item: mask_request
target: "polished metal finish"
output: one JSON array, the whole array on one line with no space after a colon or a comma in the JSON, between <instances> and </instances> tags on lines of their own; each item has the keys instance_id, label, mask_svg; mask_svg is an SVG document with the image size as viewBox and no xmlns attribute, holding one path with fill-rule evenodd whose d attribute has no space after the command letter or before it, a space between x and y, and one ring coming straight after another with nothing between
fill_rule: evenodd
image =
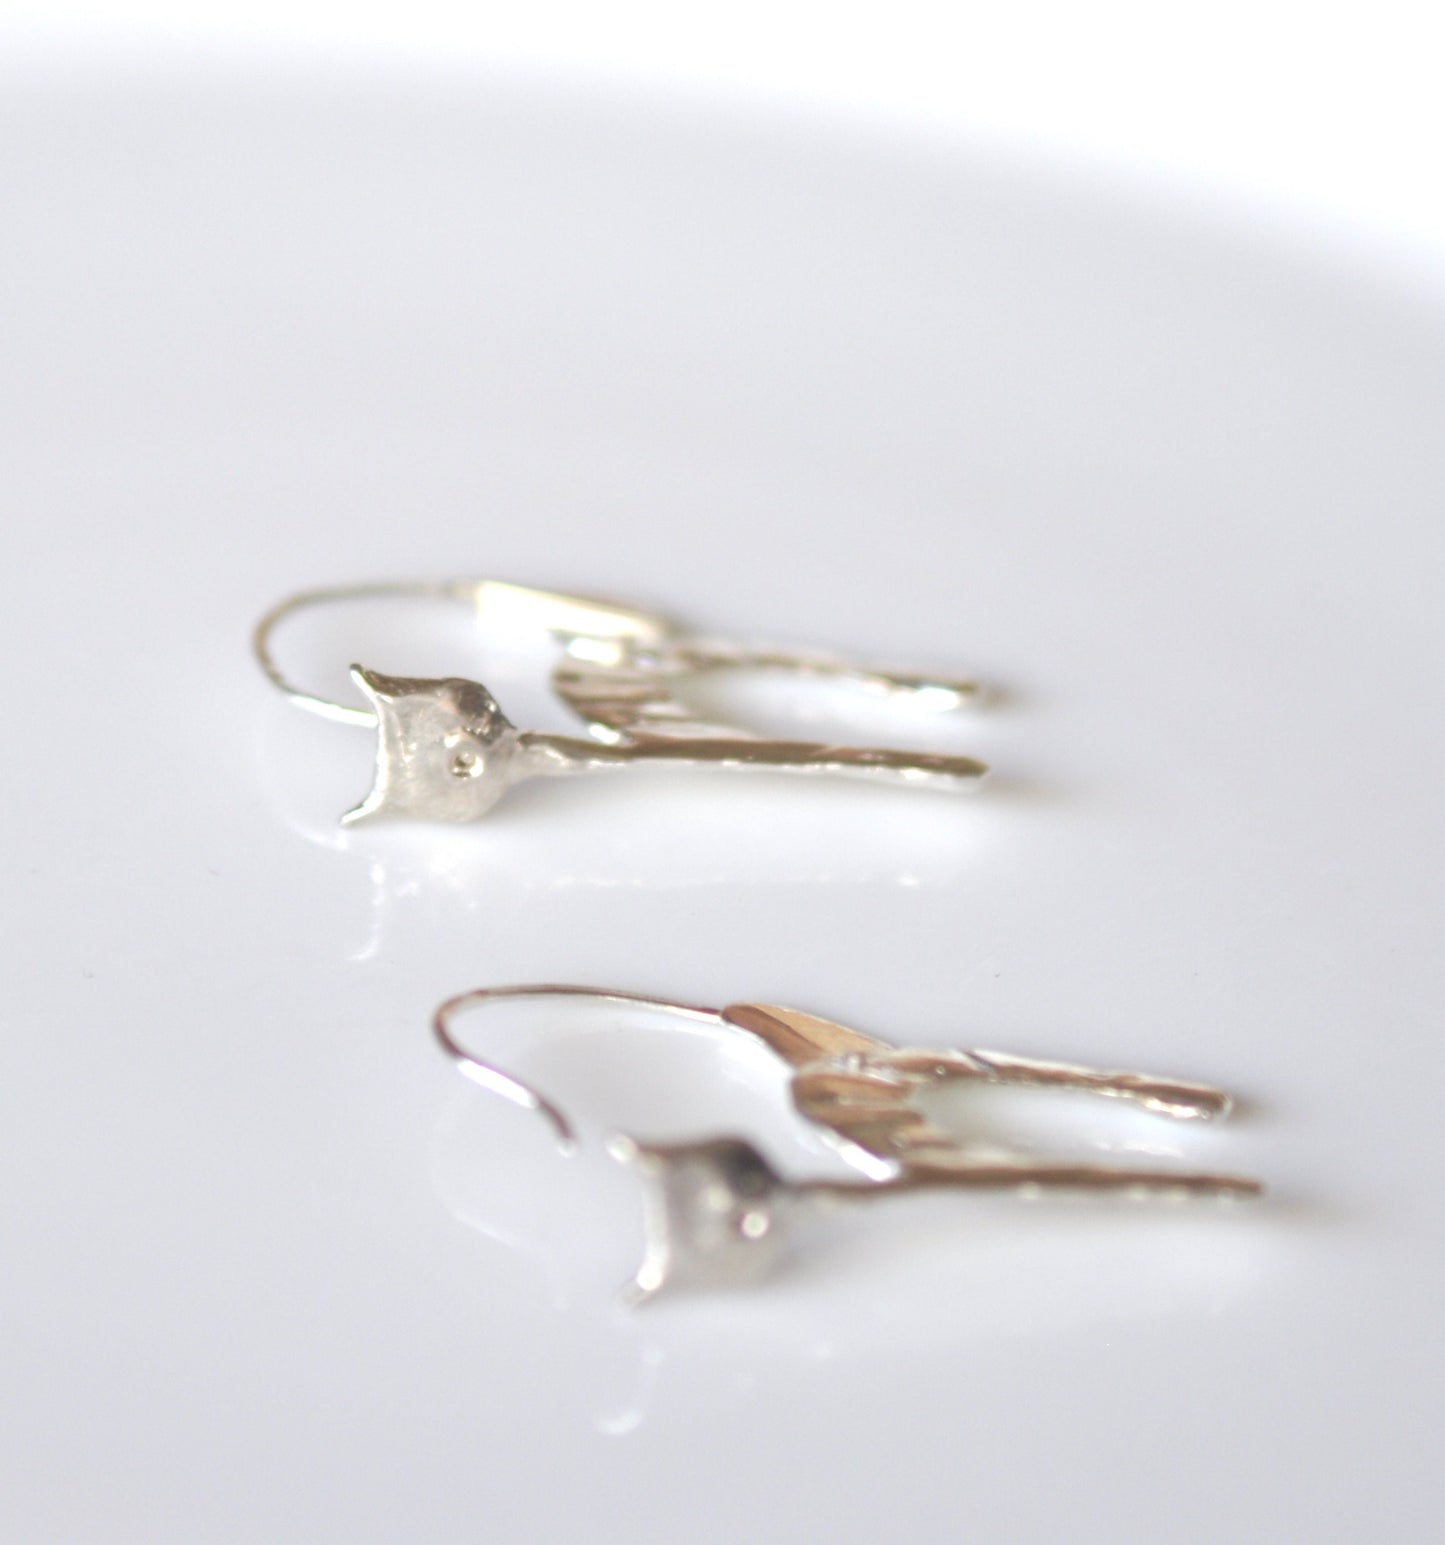
<instances>
[{"instance_id":1,"label":"polished metal finish","mask_svg":"<svg viewBox=\"0 0 1445 1545\"><path fill-rule=\"evenodd\" d=\"M1210 1086L977 1050L903 1049L818 1016L776 1006L745 1003L714 1009L603 989L545 984L476 989L439 1006L432 1022L435 1036L470 1080L544 1116L565 1148L575 1147L574 1131L563 1112L535 1089L463 1046L450 1026L464 1009L508 998L583 997L637 1005L741 1030L760 1041L792 1069L789 1092L795 1109L874 1171L874 1178L851 1181L788 1181L750 1144L732 1136L682 1144L648 1144L626 1135L613 1138L608 1150L644 1181L646 1256L629 1291L640 1300L671 1283L719 1285L751 1280L773 1266L788 1219L807 1206L862 1200L919 1190L1012 1189L1029 1196L1047 1187L1177 1197L1253 1198L1263 1190L1255 1179L1211 1172L1040 1159L1028 1154L980 1157L975 1147L935 1126L918 1107L919 1096L943 1084L964 1083L1070 1089L1128 1101L1154 1114L1180 1120L1222 1119L1232 1107L1228 1096Z\"/></svg>"},{"instance_id":2,"label":"polished metal finish","mask_svg":"<svg viewBox=\"0 0 1445 1545\"><path fill-rule=\"evenodd\" d=\"M539 591L495 581L463 581L308 591L281 603L262 618L252 638L256 657L267 677L298 705L337 721L378 728L374 788L345 820L398 817L467 822L483 816L513 784L535 777L569 776L657 765L834 775L951 791L972 787L988 770L982 762L962 756L767 738L699 719L676 694L685 677L726 669L780 671L849 684L935 710L955 708L978 698L974 682L877 671L820 655L786 653L697 640L663 617L614 602ZM482 617L549 632L562 653L550 679L560 699L585 723L590 739L518 729L480 683L460 679L395 678L357 664L351 674L372 705L368 709L335 702L293 685L275 663L270 640L278 624L300 609L330 602L402 596L467 604Z\"/></svg>"}]
</instances>

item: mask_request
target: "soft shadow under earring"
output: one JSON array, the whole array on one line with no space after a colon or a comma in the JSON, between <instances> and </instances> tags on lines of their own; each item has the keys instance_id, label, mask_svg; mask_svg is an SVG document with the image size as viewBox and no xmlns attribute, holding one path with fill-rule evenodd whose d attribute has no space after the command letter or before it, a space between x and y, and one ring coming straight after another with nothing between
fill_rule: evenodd
<instances>
[{"instance_id":1,"label":"soft shadow under earring","mask_svg":"<svg viewBox=\"0 0 1445 1545\"><path fill-rule=\"evenodd\" d=\"M1227 1174L1037 1159L1030 1155L980 1158L967 1144L938 1127L919 1109L919 1096L951 1082L1069 1089L1130 1102L1154 1114L1181 1121L1223 1118L1232 1105L1225 1093L1205 1085L974 1050L903 1049L817 1016L771 1005L735 1004L716 1009L589 987L541 984L477 989L447 1000L434 1013L433 1033L470 1081L544 1117L565 1149L575 1147L575 1133L566 1115L539 1091L463 1046L451 1029L454 1017L466 1008L516 998L585 998L657 1009L698 1022L729 1026L756 1038L791 1068L790 1095L797 1113L826 1130L847 1154L873 1171L874 1179L787 1181L752 1144L732 1136L678 1144L651 1144L620 1134L607 1145L613 1157L633 1168L644 1179L645 1256L628 1293L639 1302L668 1284L725 1285L754 1280L775 1265L789 1223L808 1208L928 1190L1011 1189L1028 1197L1048 1188L1229 1199L1259 1196L1264 1188L1254 1179Z\"/></svg>"},{"instance_id":2,"label":"soft shadow under earring","mask_svg":"<svg viewBox=\"0 0 1445 1545\"><path fill-rule=\"evenodd\" d=\"M686 675L732 669L784 672L837 681L936 711L977 701L980 689L971 681L892 673L859 667L829 656L789 653L697 639L666 618L623 604L537 590L492 580L459 580L439 583L381 584L305 592L283 601L262 617L253 634L253 652L267 677L297 705L336 721L375 727L379 731L373 791L344 820L396 817L462 822L482 817L510 787L524 780L662 765L833 775L951 791L973 787L988 769L972 757L766 738L698 719L675 694ZM395 677L355 664L350 674L372 707L345 705L296 687L282 674L271 652L275 627L300 609L341 601L399 596L463 603L487 619L549 633L562 652L550 682L559 699L585 723L590 739L517 729L484 685L468 679Z\"/></svg>"}]
</instances>

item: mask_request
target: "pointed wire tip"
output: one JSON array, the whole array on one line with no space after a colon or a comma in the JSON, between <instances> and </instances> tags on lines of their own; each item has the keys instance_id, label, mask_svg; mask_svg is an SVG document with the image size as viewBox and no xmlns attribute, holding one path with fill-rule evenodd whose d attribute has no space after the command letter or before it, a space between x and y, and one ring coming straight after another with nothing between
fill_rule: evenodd
<instances>
[{"instance_id":1,"label":"pointed wire tip","mask_svg":"<svg viewBox=\"0 0 1445 1545\"><path fill-rule=\"evenodd\" d=\"M575 1131L566 1117L559 1108L544 1098L531 1092L531 1108L548 1121L553 1131L559 1149L564 1155L571 1156L576 1154L580 1145Z\"/></svg>"},{"instance_id":2,"label":"pointed wire tip","mask_svg":"<svg viewBox=\"0 0 1445 1545\"><path fill-rule=\"evenodd\" d=\"M639 1309L655 1299L663 1285L661 1280L653 1280L640 1271L637 1276L625 1283L620 1295L624 1307L631 1310Z\"/></svg>"},{"instance_id":3,"label":"pointed wire tip","mask_svg":"<svg viewBox=\"0 0 1445 1545\"><path fill-rule=\"evenodd\" d=\"M605 1145L605 1150L609 1156L617 1162L624 1165L636 1165L643 1154L637 1141L628 1134L619 1132L611 1135Z\"/></svg>"}]
</instances>

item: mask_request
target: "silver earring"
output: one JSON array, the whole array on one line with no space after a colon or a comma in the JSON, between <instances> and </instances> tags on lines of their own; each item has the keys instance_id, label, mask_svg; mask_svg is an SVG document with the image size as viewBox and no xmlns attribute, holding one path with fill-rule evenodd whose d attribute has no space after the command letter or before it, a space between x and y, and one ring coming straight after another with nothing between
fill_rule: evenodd
<instances>
[{"instance_id":1,"label":"silver earring","mask_svg":"<svg viewBox=\"0 0 1445 1545\"><path fill-rule=\"evenodd\" d=\"M771 1005L735 1004L716 1009L601 989L554 984L481 988L452 998L435 1010L433 1034L470 1081L544 1117L565 1149L575 1147L575 1133L565 1114L539 1091L463 1046L451 1029L456 1014L482 1004L517 998L587 998L646 1007L743 1031L762 1043L791 1069L790 1094L795 1110L873 1170L874 1178L842 1181L785 1179L753 1145L735 1136L678 1144L650 1144L622 1134L609 1141L609 1153L638 1172L644 1183L645 1256L628 1293L640 1302L670 1284L718 1286L754 1280L775 1265L789 1223L809 1208L926 1190L1009 1189L1028 1197L1050 1188L1229 1199L1260 1196L1263 1187L1253 1179L1229 1174L1041 1160L1026 1154L980 1159L966 1143L939 1128L918 1108L919 1095L954 1082L1070 1089L1128 1101L1162 1117L1204 1121L1227 1116L1232 1103L1223 1092L1205 1085L974 1050L903 1049L817 1016Z\"/></svg>"},{"instance_id":2,"label":"silver earring","mask_svg":"<svg viewBox=\"0 0 1445 1545\"><path fill-rule=\"evenodd\" d=\"M260 620L253 635L254 654L267 677L295 703L326 718L378 729L375 781L370 795L343 818L349 822L384 816L467 822L483 816L511 786L527 779L626 769L650 764L827 774L953 791L973 787L988 768L970 757L762 738L732 726L703 723L675 696L680 679L690 674L739 667L831 679L935 709L950 709L978 699L980 689L969 681L872 671L826 656L799 655L700 640L663 617L625 605L490 581L463 580L436 584L390 584L305 592L281 602ZM372 707L344 705L296 687L279 671L270 648L275 626L302 608L338 601L402 595L464 603L482 615L550 633L562 652L550 682L561 701L585 723L590 739L517 729L484 685L467 679L396 678L357 664L350 673Z\"/></svg>"}]
</instances>

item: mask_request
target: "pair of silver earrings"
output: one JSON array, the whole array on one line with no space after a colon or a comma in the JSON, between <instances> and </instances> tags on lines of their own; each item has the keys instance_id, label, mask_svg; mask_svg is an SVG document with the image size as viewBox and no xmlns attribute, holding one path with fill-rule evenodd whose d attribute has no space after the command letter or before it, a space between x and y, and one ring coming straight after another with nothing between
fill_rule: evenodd
<instances>
[{"instance_id":1,"label":"pair of silver earrings","mask_svg":"<svg viewBox=\"0 0 1445 1545\"><path fill-rule=\"evenodd\" d=\"M734 668L799 673L947 710L979 701L973 681L881 672L824 655L794 654L696 638L665 617L637 607L479 579L431 585L384 585L306 592L271 609L254 630L254 651L267 677L296 703L325 717L378 730L374 788L344 819L404 817L457 822L478 819L520 780L659 764L839 775L956 792L976 785L988 768L968 757L764 738L695 717L677 693L683 677ZM460 1010L504 999L588 997L649 1007L748 1034L785 1063L793 1109L869 1172L855 1181L787 1181L755 1146L735 1136L666 1146L615 1136L609 1150L644 1181L646 1251L629 1292L640 1301L671 1283L728 1284L751 1280L774 1263L790 1220L809 1208L923 1190L1005 1189L1029 1196L1053 1188L1178 1196L1251 1197L1262 1191L1257 1181L1233 1175L1035 1159L1026 1153L986 1154L930 1121L918 1102L933 1089L959 1083L1069 1089L1124 1100L1160 1116L1189 1121L1220 1119L1230 1110L1229 1097L1207 1086L974 1050L904 1049L808 1013L749 1002L714 1009L585 987L546 985L478 989L443 1003L433 1020L436 1037L470 1080L545 1117L565 1148L575 1141L568 1117L541 1093L464 1046L451 1027ZM584 725L588 739L517 729L483 684L468 679L395 677L355 664L351 675L372 706L348 706L294 686L277 666L271 649L275 627L298 610L328 602L399 595L464 604L485 619L546 632L558 648L551 688Z\"/></svg>"}]
</instances>

